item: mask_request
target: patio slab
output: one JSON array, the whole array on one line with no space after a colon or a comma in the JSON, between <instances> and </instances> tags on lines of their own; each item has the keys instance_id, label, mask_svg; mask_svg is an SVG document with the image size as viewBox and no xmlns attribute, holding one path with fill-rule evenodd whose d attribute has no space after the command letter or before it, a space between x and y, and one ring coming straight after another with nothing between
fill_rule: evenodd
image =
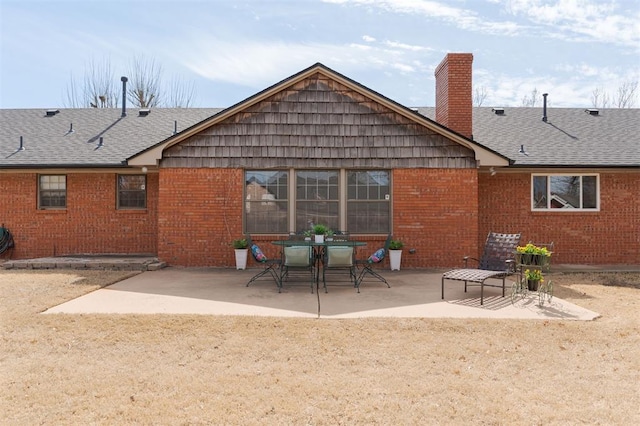
<instances>
[{"instance_id":1,"label":"patio slab","mask_svg":"<svg viewBox=\"0 0 640 426\"><path fill-rule=\"evenodd\" d=\"M378 317L417 318L484 318L566 320L594 320L599 314L557 298L541 306L534 294L512 305L508 290L504 299L499 288L485 288L484 306L480 306L480 288L472 287L465 295L462 282L445 281L445 300L441 299L440 287L442 271L426 270L381 271L393 287L389 288L379 281L365 280L359 294L347 282L329 286L329 292L325 294L321 287L319 293L311 294L309 286L302 283L285 283L281 294L271 279L258 280L247 288L246 283L259 270L255 269L243 270L204 268L185 268L170 267L159 270L148 271L49 309L44 313L163 314L241 315L256 316L323 318L328 319Z\"/></svg>"}]
</instances>

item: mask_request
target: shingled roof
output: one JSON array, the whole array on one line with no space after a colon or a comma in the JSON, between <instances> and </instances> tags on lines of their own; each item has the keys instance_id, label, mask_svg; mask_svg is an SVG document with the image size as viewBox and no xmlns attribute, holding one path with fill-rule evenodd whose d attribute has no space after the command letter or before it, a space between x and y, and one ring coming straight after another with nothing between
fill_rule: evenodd
<instances>
[{"instance_id":1,"label":"shingled roof","mask_svg":"<svg viewBox=\"0 0 640 426\"><path fill-rule=\"evenodd\" d=\"M498 152L514 161L512 167L544 166L553 167L640 167L640 109L551 108L547 108L547 122L543 121L543 107L519 107L509 108L475 107L473 111L473 139L478 143ZM430 118L435 117L435 108L417 108L420 113ZM522 147L526 154L520 153Z\"/></svg>"},{"instance_id":2,"label":"shingled roof","mask_svg":"<svg viewBox=\"0 0 640 426\"><path fill-rule=\"evenodd\" d=\"M128 109L126 117L121 117L121 109L93 109L61 109L57 112L40 109L0 109L0 168L57 167L126 167L126 159L172 136L176 125L179 132L220 112L222 108L160 108L151 110L146 116L140 109ZM487 107L476 107L473 111L473 138L475 142L505 156L514 161L512 167L640 167L640 109L608 109L596 111L583 108L547 108L547 122L542 120L542 108L519 107L502 109ZM419 113L431 119L435 116L435 108L418 108ZM20 150L20 137L24 150ZM522 147L527 154L520 153Z\"/></svg>"},{"instance_id":3,"label":"shingled roof","mask_svg":"<svg viewBox=\"0 0 640 426\"><path fill-rule=\"evenodd\" d=\"M121 109L86 108L50 110L36 109L8 109L0 110L0 168L55 167L125 167L127 158L173 135L175 130L180 131L219 112L220 108L201 109L161 108L151 110L129 109L123 118Z\"/></svg>"}]
</instances>

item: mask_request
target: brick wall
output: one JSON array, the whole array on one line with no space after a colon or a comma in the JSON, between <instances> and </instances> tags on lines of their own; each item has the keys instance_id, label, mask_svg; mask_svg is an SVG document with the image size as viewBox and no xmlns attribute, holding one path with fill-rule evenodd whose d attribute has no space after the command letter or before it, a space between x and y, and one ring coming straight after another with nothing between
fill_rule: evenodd
<instances>
[{"instance_id":1,"label":"brick wall","mask_svg":"<svg viewBox=\"0 0 640 426\"><path fill-rule=\"evenodd\" d=\"M472 69L473 55L469 53L451 53L446 55L435 71L436 85L436 121L469 138L472 138L472 112L473 108L472 95Z\"/></svg>"},{"instance_id":2,"label":"brick wall","mask_svg":"<svg viewBox=\"0 0 640 426\"><path fill-rule=\"evenodd\" d=\"M71 254L94 254L119 253L140 254L157 253L157 202L158 180L157 175L150 174L147 178L147 197L148 210L116 210L116 173L67 173L67 208L63 210L37 210L37 173L18 173L16 174L0 174L0 191L3 195L3 202L0 206L0 221L12 232L16 245L12 258L16 259Z\"/></svg>"},{"instance_id":3,"label":"brick wall","mask_svg":"<svg viewBox=\"0 0 640 426\"><path fill-rule=\"evenodd\" d=\"M158 222L158 255L160 259L174 265L189 266L233 266L235 262L233 249L230 244L232 240L242 237L243 170L237 169L224 169L202 168L194 169L172 168L162 168L160 172L160 182Z\"/></svg>"},{"instance_id":4,"label":"brick wall","mask_svg":"<svg viewBox=\"0 0 640 426\"><path fill-rule=\"evenodd\" d=\"M438 267L461 266L463 256L470 255L477 257L478 210L477 169L400 169L393 172L393 215L394 237L402 240L405 244L402 257L402 267ZM411 248L416 248L415 254L408 253Z\"/></svg>"},{"instance_id":5,"label":"brick wall","mask_svg":"<svg viewBox=\"0 0 640 426\"><path fill-rule=\"evenodd\" d=\"M551 262L558 264L637 264L640 260L640 175L636 173L600 173L601 210L597 212L532 212L530 208L531 179L529 173L514 174L508 173L502 174L498 173L494 176L483 174L479 177L480 221L479 239L483 240L489 231L508 232L523 232L522 241L555 242L555 252Z\"/></svg>"}]
</instances>

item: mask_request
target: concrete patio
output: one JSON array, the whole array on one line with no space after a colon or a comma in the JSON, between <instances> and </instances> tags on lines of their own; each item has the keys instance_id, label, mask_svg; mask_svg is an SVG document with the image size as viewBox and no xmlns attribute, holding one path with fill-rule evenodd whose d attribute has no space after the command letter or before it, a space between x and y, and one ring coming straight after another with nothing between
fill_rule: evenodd
<instances>
[{"instance_id":1,"label":"concrete patio","mask_svg":"<svg viewBox=\"0 0 640 426\"><path fill-rule=\"evenodd\" d=\"M49 309L45 313L169 314L240 315L281 317L336 318L390 317L419 318L483 318L569 320L594 320L599 314L556 298L540 307L536 293L511 304L509 282L506 298L501 297L501 289L485 288L484 305L480 306L480 287L472 287L465 295L462 282L445 281L445 300L441 299L441 271L425 270L381 271L391 284L391 288L374 279L364 280L359 294L347 283L329 283L329 291L311 294L309 285L301 282L285 284L280 294L270 277L265 277L246 288L246 283L259 269L243 270L203 268L181 268L170 267L146 272Z\"/></svg>"}]
</instances>

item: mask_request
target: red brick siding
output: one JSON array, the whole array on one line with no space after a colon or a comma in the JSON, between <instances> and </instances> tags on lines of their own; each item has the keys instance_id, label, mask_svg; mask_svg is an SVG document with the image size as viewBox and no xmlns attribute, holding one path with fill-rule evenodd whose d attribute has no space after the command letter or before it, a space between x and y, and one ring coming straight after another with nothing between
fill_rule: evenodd
<instances>
[{"instance_id":1,"label":"red brick siding","mask_svg":"<svg viewBox=\"0 0 640 426\"><path fill-rule=\"evenodd\" d=\"M472 96L472 69L473 55L468 53L449 53L438 66L435 71L436 85L436 121L465 136L471 138L472 134L472 111L473 107Z\"/></svg>"},{"instance_id":2,"label":"red brick siding","mask_svg":"<svg viewBox=\"0 0 640 426\"><path fill-rule=\"evenodd\" d=\"M223 169L201 168L196 169L166 168L160 170L160 201L158 225L158 257L170 264L185 266L231 266L235 264L234 252L229 242L242 236L243 171L239 169Z\"/></svg>"},{"instance_id":3,"label":"red brick siding","mask_svg":"<svg viewBox=\"0 0 640 426\"><path fill-rule=\"evenodd\" d=\"M555 253L551 263L562 264L638 264L640 258L640 175L628 173L601 173L600 178L601 210L597 212L532 212L530 207L531 177L529 173L516 174L506 173L493 176L482 174L479 179L480 209L480 228L479 239L484 239L490 230L502 232L522 232L523 236L522 241L555 242Z\"/></svg>"},{"instance_id":4,"label":"red brick siding","mask_svg":"<svg viewBox=\"0 0 640 426\"><path fill-rule=\"evenodd\" d=\"M477 256L478 208L477 169L400 169L393 171L393 235L405 243L402 260L403 267L436 267L461 266L463 256L468 255ZM411 248L416 248L415 254L408 253Z\"/></svg>"},{"instance_id":5,"label":"red brick siding","mask_svg":"<svg viewBox=\"0 0 640 426\"><path fill-rule=\"evenodd\" d=\"M16 246L11 258L17 259L70 254L88 254L125 253L130 254L157 253L157 202L158 180L157 175L150 174L147 178L147 210L116 210L116 173L67 173L67 208L63 210L37 210L37 173L21 173L17 174L0 174L0 189L6 202L0 204L0 222L5 224L13 234Z\"/></svg>"}]
</instances>

